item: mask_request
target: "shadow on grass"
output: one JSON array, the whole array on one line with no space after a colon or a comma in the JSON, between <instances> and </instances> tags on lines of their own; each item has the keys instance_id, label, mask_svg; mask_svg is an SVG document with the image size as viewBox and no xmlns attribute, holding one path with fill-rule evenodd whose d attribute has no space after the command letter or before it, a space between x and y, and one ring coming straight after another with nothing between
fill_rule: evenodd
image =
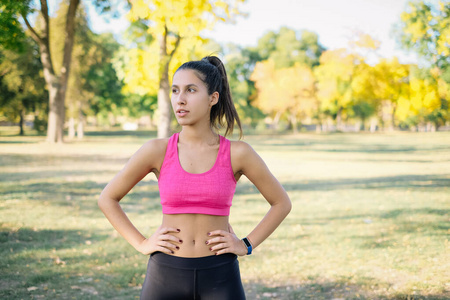
<instances>
[{"instance_id":1,"label":"shadow on grass","mask_svg":"<svg viewBox=\"0 0 450 300\"><path fill-rule=\"evenodd\" d=\"M23 183L20 185L10 185L2 187L2 198L7 199L36 200L49 200L51 204L62 203L69 204L75 197L94 197L98 196L106 184L103 184L91 181L82 181L80 182L69 182L65 183L57 182L52 183L50 182L40 182L27 184Z\"/></svg>"},{"instance_id":2,"label":"shadow on grass","mask_svg":"<svg viewBox=\"0 0 450 300\"><path fill-rule=\"evenodd\" d=\"M431 149L427 148L422 148L419 146L416 147L400 146L396 148L392 147L371 145L368 148L368 146L361 145L361 147L347 147L344 149L314 149L314 151L325 152L349 153L355 152L371 154L396 153L407 152L430 151L449 151L450 149L449 147L441 146L435 146Z\"/></svg>"},{"instance_id":3,"label":"shadow on grass","mask_svg":"<svg viewBox=\"0 0 450 300\"><path fill-rule=\"evenodd\" d=\"M380 177L360 178L326 179L328 180L310 180L306 182L299 181L297 182L281 182L287 191L328 191L350 189L382 189L401 188L405 189L414 188L425 188L448 187L450 186L450 174L444 174L442 175L405 175Z\"/></svg>"},{"instance_id":4,"label":"shadow on grass","mask_svg":"<svg viewBox=\"0 0 450 300\"><path fill-rule=\"evenodd\" d=\"M32 299L36 298L53 299L114 299L117 294L117 284L126 290L120 295L137 294L132 290L128 290L131 273L136 274L136 268L134 263L127 263L131 257L126 257L122 254L127 252L124 243L117 243L118 239L110 236L109 231L59 230L34 230L30 228L21 228L17 230L3 226L0 230L0 267L2 275L0 279L0 299ZM112 246L106 253L102 248L104 244ZM99 297L99 291L105 292L108 296ZM117 263L124 263L124 267L116 268ZM113 271L118 272L117 276L114 275ZM104 279L104 284L98 283ZM123 299L129 299L126 295Z\"/></svg>"},{"instance_id":5,"label":"shadow on grass","mask_svg":"<svg viewBox=\"0 0 450 300\"><path fill-rule=\"evenodd\" d=\"M39 141L28 141L20 140L18 141L0 141L0 144L33 144L41 142Z\"/></svg>"},{"instance_id":6,"label":"shadow on grass","mask_svg":"<svg viewBox=\"0 0 450 300\"><path fill-rule=\"evenodd\" d=\"M113 130L111 131L89 131L85 133L85 136L100 137L122 137L126 136L130 137L147 138L156 138L157 131L145 130L130 131L118 130Z\"/></svg>"},{"instance_id":7,"label":"shadow on grass","mask_svg":"<svg viewBox=\"0 0 450 300\"><path fill-rule=\"evenodd\" d=\"M99 154L95 155L87 154L78 155L70 154L65 155L63 154L54 155L50 154L2 154L0 157L0 166L22 166L26 165L33 166L46 166L50 165L55 166L65 166L73 164L81 163L86 164L91 163L118 164L124 164L130 156L122 157L114 156L110 156Z\"/></svg>"},{"instance_id":8,"label":"shadow on grass","mask_svg":"<svg viewBox=\"0 0 450 300\"><path fill-rule=\"evenodd\" d=\"M9 199L35 201L47 201L48 205L71 206L76 206L85 212L98 211L97 200L106 183L100 183L92 181L68 182L45 182L40 182L27 184L22 182L20 185L8 185L1 187L2 199ZM127 194L121 203L128 212L141 212L143 208L147 211L160 208L159 199L159 192L157 182L153 181L141 181Z\"/></svg>"},{"instance_id":9,"label":"shadow on grass","mask_svg":"<svg viewBox=\"0 0 450 300\"><path fill-rule=\"evenodd\" d=\"M302 138L282 139L281 140L272 137L264 139L261 137L253 139L251 144L255 147L260 147L266 151L289 152L295 152L310 151L328 153L355 153L378 154L396 154L403 153L408 154L413 152L432 151L449 151L450 147L444 143L441 145L431 145L419 142L415 144L403 145L393 138L392 139L396 143L389 143L390 139L385 143L376 143L372 140L359 140L355 137L346 135L319 139L320 136Z\"/></svg>"},{"instance_id":10,"label":"shadow on grass","mask_svg":"<svg viewBox=\"0 0 450 300\"><path fill-rule=\"evenodd\" d=\"M86 240L90 239L94 239L98 241L105 239L108 236L101 234L95 234L84 232L80 230L34 230L31 228L20 228L17 230L5 227L0 227L0 248L2 265L9 258L13 259L19 253L25 251L29 251L69 249L76 246L84 245ZM34 259L33 257L29 257L30 261ZM20 263L26 263L24 260Z\"/></svg>"},{"instance_id":11,"label":"shadow on grass","mask_svg":"<svg viewBox=\"0 0 450 300\"><path fill-rule=\"evenodd\" d=\"M360 284L349 283L344 280L338 281L327 281L320 279L310 280L293 285L280 285L272 287L258 282L250 282L243 285L248 299L269 299L292 300L303 299L320 300L337 299L335 300L366 299L406 300L441 300L448 299L448 295L442 294L421 294L419 293L412 295L397 293L391 293L387 294L377 291L390 286L386 283L366 285L369 283L364 281Z\"/></svg>"},{"instance_id":12,"label":"shadow on grass","mask_svg":"<svg viewBox=\"0 0 450 300\"><path fill-rule=\"evenodd\" d=\"M448 215L449 211L444 209L423 208L421 209L397 209L381 214L380 217L386 219L397 218L402 215L407 215L411 217L412 213L417 214L431 214L435 215L442 216Z\"/></svg>"},{"instance_id":13,"label":"shadow on grass","mask_svg":"<svg viewBox=\"0 0 450 300\"><path fill-rule=\"evenodd\" d=\"M412 189L445 188L450 187L450 174L443 174L441 175L411 175L389 176L381 177L359 178L327 179L325 180L306 180L294 182L289 182L285 181L281 182L286 191L291 192L324 191L346 190L357 189ZM258 193L257 187L247 182L244 183L238 183L236 190L236 195L246 195Z\"/></svg>"},{"instance_id":14,"label":"shadow on grass","mask_svg":"<svg viewBox=\"0 0 450 300\"><path fill-rule=\"evenodd\" d=\"M34 184L26 184L25 181L31 180L35 182L53 178L59 180L65 177L70 177L72 178L80 176L94 176L95 174L102 173L102 171L96 170L97 171L71 170L59 170L61 171L53 170L47 171L23 172L5 172L0 175L0 182L16 182L21 181L22 186L29 186L32 190ZM43 189L45 184L46 183L42 183ZM41 185L41 183L38 184Z\"/></svg>"}]
</instances>

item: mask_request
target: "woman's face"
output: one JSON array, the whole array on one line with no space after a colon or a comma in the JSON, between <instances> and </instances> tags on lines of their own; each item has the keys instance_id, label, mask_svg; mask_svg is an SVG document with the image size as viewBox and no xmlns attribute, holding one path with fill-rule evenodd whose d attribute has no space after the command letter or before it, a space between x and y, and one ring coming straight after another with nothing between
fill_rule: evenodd
<instances>
[{"instance_id":1,"label":"woman's face","mask_svg":"<svg viewBox=\"0 0 450 300\"><path fill-rule=\"evenodd\" d=\"M209 96L206 84L197 76L195 71L187 69L183 69L178 71L174 74L173 79L171 99L172 107L178 122L181 126L186 125L193 125L202 121L207 121L209 125L211 107L218 102L219 93L215 92Z\"/></svg>"}]
</instances>

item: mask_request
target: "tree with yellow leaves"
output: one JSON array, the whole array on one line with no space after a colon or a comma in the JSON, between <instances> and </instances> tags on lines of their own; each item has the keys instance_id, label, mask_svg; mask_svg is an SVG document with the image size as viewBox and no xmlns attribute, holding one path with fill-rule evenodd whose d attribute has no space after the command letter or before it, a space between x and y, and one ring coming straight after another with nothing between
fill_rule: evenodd
<instances>
[{"instance_id":1,"label":"tree with yellow leaves","mask_svg":"<svg viewBox=\"0 0 450 300\"><path fill-rule=\"evenodd\" d=\"M379 109L380 105L380 102L374 92L376 80L373 67L364 62L360 62L357 73L356 71L351 82L352 95L352 99L349 105L348 112L349 116L355 118L355 130L359 131L362 126L363 131L366 127L366 122L371 116L370 130L374 132L377 119L372 117Z\"/></svg>"},{"instance_id":2,"label":"tree with yellow leaves","mask_svg":"<svg viewBox=\"0 0 450 300\"><path fill-rule=\"evenodd\" d=\"M419 84L415 79L411 82L411 91L416 97L428 95L427 100L415 98L410 101L417 103L429 103L431 107L435 107L433 111L428 111L428 115L423 117L428 121L434 123L436 127L449 120L450 112L449 108L450 94L450 3L446 1L409 1L408 8L401 16L401 21L397 29L397 35L402 45L406 48L417 53L428 62L427 71L427 75L420 77L425 81ZM439 97L439 105L435 102L434 97ZM430 92L436 88L438 92ZM422 92L425 90L429 92Z\"/></svg>"},{"instance_id":3,"label":"tree with yellow leaves","mask_svg":"<svg viewBox=\"0 0 450 300\"><path fill-rule=\"evenodd\" d=\"M446 1L428 2L430 1L409 1L407 10L401 14L401 22L396 30L401 42L405 48L415 51L436 66L450 64L449 58L450 56L450 3Z\"/></svg>"},{"instance_id":4,"label":"tree with yellow leaves","mask_svg":"<svg viewBox=\"0 0 450 300\"><path fill-rule=\"evenodd\" d=\"M198 34L205 29L211 29L214 23L218 21L228 21L238 14L238 5L245 0L232 0L228 1L214 0L201 0L181 1L169 0L165 1L153 0L130 0L131 8L128 16L131 21L143 20L148 23L148 32L155 38L145 54L136 49L136 53L131 53L130 61L138 69L130 72L126 75L133 74L133 78L127 80L129 85L135 82L135 86L143 91L148 92L158 91L158 108L159 112L158 137L168 137L170 133L170 127L172 112L169 95L169 72L182 62L195 56L195 47L205 42Z\"/></svg>"},{"instance_id":5,"label":"tree with yellow leaves","mask_svg":"<svg viewBox=\"0 0 450 300\"><path fill-rule=\"evenodd\" d=\"M298 119L312 118L313 113L317 105L315 94L315 79L311 67L297 63L293 66L288 68L276 69L274 61L270 59L265 61L257 63L250 80L254 81L257 90L256 105L263 111L268 114L273 116L275 126L277 126L278 122L283 115L289 118L294 132L297 132L297 127Z\"/></svg>"},{"instance_id":6,"label":"tree with yellow leaves","mask_svg":"<svg viewBox=\"0 0 450 300\"><path fill-rule=\"evenodd\" d=\"M408 126L418 126L424 128L427 121L431 121L429 117L441 107L441 99L439 93L439 88L434 79L428 76L423 78L423 74L420 74L419 70L415 70L415 72L411 72L408 87L408 95L399 97L398 104L398 108L396 112L396 116L399 121ZM436 127L443 125L442 122L435 122Z\"/></svg>"},{"instance_id":7,"label":"tree with yellow leaves","mask_svg":"<svg viewBox=\"0 0 450 300\"><path fill-rule=\"evenodd\" d=\"M380 116L383 127L386 127L392 130L397 126L395 117L399 99L405 99L408 97L409 79L409 70L410 66L399 62L398 58L394 57L393 59L381 59L379 63L373 67L374 80L373 83L373 92L375 97L379 100L380 107Z\"/></svg>"},{"instance_id":8,"label":"tree with yellow leaves","mask_svg":"<svg viewBox=\"0 0 450 300\"><path fill-rule=\"evenodd\" d=\"M356 67L360 62L360 58L356 55L349 52L345 49L339 49L325 51L320 58L320 65L313 70L317 80L317 95L321 105L321 111L335 119L338 130L343 128L343 120L347 115L347 111L353 98L352 81L355 74Z\"/></svg>"}]
</instances>

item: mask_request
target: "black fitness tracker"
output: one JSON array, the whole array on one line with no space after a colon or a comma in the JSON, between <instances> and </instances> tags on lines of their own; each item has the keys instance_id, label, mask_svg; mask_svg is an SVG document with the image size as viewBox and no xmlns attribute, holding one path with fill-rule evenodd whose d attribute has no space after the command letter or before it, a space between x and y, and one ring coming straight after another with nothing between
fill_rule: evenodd
<instances>
[{"instance_id":1,"label":"black fitness tracker","mask_svg":"<svg viewBox=\"0 0 450 300\"><path fill-rule=\"evenodd\" d=\"M245 244L247 248L248 251L247 254L248 255L252 254L252 246L250 242L247 237L243 238L242 240Z\"/></svg>"}]
</instances>

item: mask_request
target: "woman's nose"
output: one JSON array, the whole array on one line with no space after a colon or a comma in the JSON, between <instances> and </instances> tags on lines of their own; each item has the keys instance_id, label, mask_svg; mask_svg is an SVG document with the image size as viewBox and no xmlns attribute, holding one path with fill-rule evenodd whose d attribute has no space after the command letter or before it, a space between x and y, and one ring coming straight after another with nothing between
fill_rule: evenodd
<instances>
[{"instance_id":1,"label":"woman's nose","mask_svg":"<svg viewBox=\"0 0 450 300\"><path fill-rule=\"evenodd\" d=\"M185 95L184 93L180 93L177 98L177 103L180 104L185 104L186 102Z\"/></svg>"}]
</instances>

